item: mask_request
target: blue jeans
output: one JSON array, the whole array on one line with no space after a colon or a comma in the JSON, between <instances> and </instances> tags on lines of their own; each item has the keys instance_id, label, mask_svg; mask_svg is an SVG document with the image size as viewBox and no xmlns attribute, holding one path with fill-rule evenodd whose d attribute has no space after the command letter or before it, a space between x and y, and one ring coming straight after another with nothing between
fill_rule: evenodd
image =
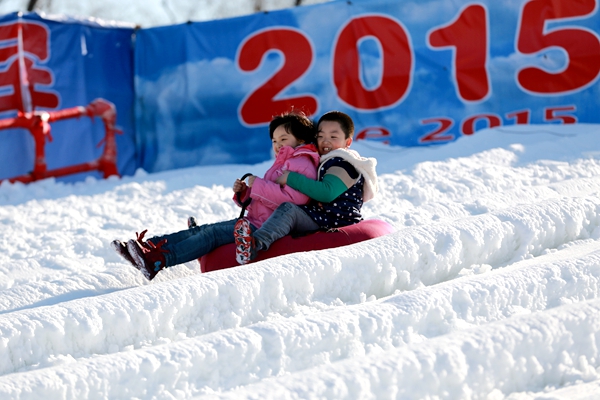
<instances>
[{"instance_id":1,"label":"blue jeans","mask_svg":"<svg viewBox=\"0 0 600 400\"><path fill-rule=\"evenodd\" d=\"M155 244L166 238L167 242L161 247L169 251L165 256L166 266L173 266L197 259L217 248L225 244L234 243L233 229L237 219L227 221L223 221L211 224L206 224L163 236L157 236L147 240ZM254 230L254 226L250 226Z\"/></svg>"},{"instance_id":2,"label":"blue jeans","mask_svg":"<svg viewBox=\"0 0 600 400\"><path fill-rule=\"evenodd\" d=\"M291 233L303 233L316 231L320 228L318 224L301 208L295 204L287 202L280 205L260 228L255 230L253 236L257 242L257 248L263 250L267 250L273 242Z\"/></svg>"}]
</instances>

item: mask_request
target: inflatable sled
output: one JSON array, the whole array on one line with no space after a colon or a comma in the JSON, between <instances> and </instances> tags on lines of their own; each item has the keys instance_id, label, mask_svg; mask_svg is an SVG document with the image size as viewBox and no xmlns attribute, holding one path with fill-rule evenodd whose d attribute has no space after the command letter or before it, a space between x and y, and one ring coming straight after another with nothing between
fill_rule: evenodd
<instances>
[{"instance_id":1,"label":"inflatable sled","mask_svg":"<svg viewBox=\"0 0 600 400\"><path fill-rule=\"evenodd\" d=\"M392 226L386 222L379 220L364 220L356 224L341 228L333 232L318 232L305 236L294 238L288 235L272 244L268 251L260 251L254 262L282 255L313 250L319 250L338 247L356 243L366 240L375 238L393 232ZM207 272L234 267L240 265L236 262L235 255L235 244L231 243L220 247L207 254L199 259L202 273Z\"/></svg>"}]
</instances>

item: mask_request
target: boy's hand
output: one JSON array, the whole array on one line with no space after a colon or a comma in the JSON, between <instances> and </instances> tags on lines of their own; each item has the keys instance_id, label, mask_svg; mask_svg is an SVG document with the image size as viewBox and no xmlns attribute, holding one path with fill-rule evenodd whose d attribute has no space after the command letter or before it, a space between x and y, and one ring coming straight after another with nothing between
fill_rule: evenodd
<instances>
[{"instance_id":1,"label":"boy's hand","mask_svg":"<svg viewBox=\"0 0 600 400\"><path fill-rule=\"evenodd\" d=\"M285 171L281 176L276 179L276 183L277 183L282 186L286 185L288 176L289 175L289 171Z\"/></svg>"},{"instance_id":2,"label":"boy's hand","mask_svg":"<svg viewBox=\"0 0 600 400\"><path fill-rule=\"evenodd\" d=\"M238 179L237 178L233 185L233 191L236 193L241 192L245 190L247 185L246 184L245 182Z\"/></svg>"}]
</instances>

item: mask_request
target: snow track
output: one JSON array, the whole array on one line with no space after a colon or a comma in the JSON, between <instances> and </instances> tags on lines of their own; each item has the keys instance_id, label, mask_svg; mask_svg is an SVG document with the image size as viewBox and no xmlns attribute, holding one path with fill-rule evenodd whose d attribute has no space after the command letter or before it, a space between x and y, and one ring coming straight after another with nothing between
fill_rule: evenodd
<instances>
[{"instance_id":1,"label":"snow track","mask_svg":"<svg viewBox=\"0 0 600 400\"><path fill-rule=\"evenodd\" d=\"M204 222L232 217L229 195L223 187L199 187L171 173L81 184L64 197L53 194L62 185L43 182L38 186L0 185L0 220L8 224L0 239L6 250L0 258L0 398L22 399L125 398L368 398L576 398L581 393L597 391L600 378L600 163L594 159L577 159L571 162L541 161L518 167L512 166L519 150L493 149L470 157L417 164L410 173L391 170L381 175L383 196L365 207L366 216L388 219L398 230L384 237L339 249L289 255L238 268L199 275L195 262L169 269L148 284L135 269L125 264L107 247L111 239L132 234L143 222L158 234L182 225L199 200L202 204L196 215ZM35 215L36 224L22 224L28 215ZM16 248L9 245L14 237L21 241ZM27 199L37 193L45 200ZM49 243L30 241L41 236Z\"/></svg>"},{"instance_id":2,"label":"snow track","mask_svg":"<svg viewBox=\"0 0 600 400\"><path fill-rule=\"evenodd\" d=\"M600 356L597 345L600 340L600 300L573 306L564 306L545 312L508 320L465 331L458 331L408 348L404 347L365 357L360 357L330 365L314 368L305 372L267 381L227 394L223 398L353 398L370 397L374 392L377 398L433 398L438 393L448 393L448 398L487 398L534 387L543 387L549 381L564 383L584 379L597 378L596 369L589 364Z\"/></svg>"},{"instance_id":3,"label":"snow track","mask_svg":"<svg viewBox=\"0 0 600 400\"><path fill-rule=\"evenodd\" d=\"M382 300L279 320L261 322L234 329L225 329L214 333L147 348L130 349L112 354L85 360L76 364L43 369L16 377L8 375L0 379L0 392L13 397L16 393L6 390L8 380L18 387L36 387L35 382L52 382L50 386L38 386L39 398L58 389L56 396L65 391L80 397L96 396L110 398L116 394L103 387L105 381L121 381L140 373L145 366L152 365L153 385L167 385L179 382L172 389L185 392L187 397L204 391L227 389L269 377L301 371L319 365L349 359L348 363L368 363L371 358L406 357L405 347L427 348L427 343L444 343L448 339L430 340L445 334L467 341L480 339L483 331L488 336L500 327L485 328L489 323L517 318L522 314L532 313L530 330L539 329L539 312L568 304L597 298L600 286L600 245L594 242L586 242L576 246L578 251L589 254L552 263L533 266L526 262L486 274L462 278L434 286L401 293ZM584 324L589 333L582 338L573 338L579 347L574 344L569 354L570 359L589 366L586 357L596 358L598 354L588 354L589 346L600 340L599 319L593 316L600 304L596 301L590 303L589 310L570 323ZM531 347L529 353L518 347L514 349L507 362L517 363L519 357L532 360L545 352L553 353L552 343ZM129 384L127 394L136 397L144 397L146 381L140 380L137 385ZM416 389L407 383L415 376L411 373L402 385L410 393ZM557 330L563 322L559 317L545 330ZM330 375L317 368L318 372L302 373L308 377ZM483 375L462 383L465 387L476 385ZM485 340L510 353L503 344L497 344L494 336ZM515 330L511 322L503 322L502 329ZM495 366L492 370L505 368L514 371L514 365ZM224 363L230 367L222 374L217 372ZM566 369L560 380L579 377L568 375ZM545 362L554 369L556 360L549 359ZM431 386L419 382L420 392L424 396L423 388ZM336 398L344 397L342 392L328 394ZM458 354L465 343L454 345ZM314 392L314 396L325 396L329 393ZM397 379L407 372L400 368ZM175 381L173 375L174 362L177 366ZM515 391L523 385L513 382ZM554 337L559 344L567 339ZM436 346L443 350L449 346L445 344ZM341 368L342 364L324 369ZM296 377L282 380L293 382ZM472 339L462 339L467 334ZM498 386L492 381L492 389ZM438 357L448 356L442 352ZM587 370L580 373L593 374Z\"/></svg>"}]
</instances>

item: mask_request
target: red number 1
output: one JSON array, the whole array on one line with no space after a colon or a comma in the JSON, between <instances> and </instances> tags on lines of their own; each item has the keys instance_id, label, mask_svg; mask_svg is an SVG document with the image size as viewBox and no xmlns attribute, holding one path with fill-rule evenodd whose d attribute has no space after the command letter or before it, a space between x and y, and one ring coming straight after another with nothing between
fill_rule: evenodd
<instances>
[{"instance_id":1,"label":"red number 1","mask_svg":"<svg viewBox=\"0 0 600 400\"><path fill-rule=\"evenodd\" d=\"M454 61L453 76L456 83L459 96L462 100L472 102L484 100L490 93L490 86L488 74L486 68L488 49L487 11L485 7L479 4L473 4L464 8L457 18L449 24L430 31L428 38L429 46L436 48L444 48L449 47L454 48Z\"/></svg>"}]
</instances>

